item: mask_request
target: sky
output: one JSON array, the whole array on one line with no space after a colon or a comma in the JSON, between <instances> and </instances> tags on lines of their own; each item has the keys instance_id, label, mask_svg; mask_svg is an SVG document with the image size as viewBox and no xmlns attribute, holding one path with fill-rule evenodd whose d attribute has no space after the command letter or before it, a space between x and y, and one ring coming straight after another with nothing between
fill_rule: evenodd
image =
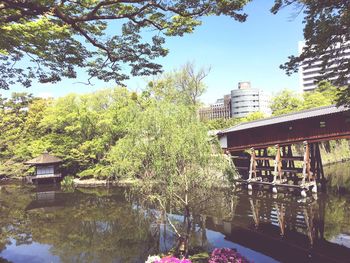
<instances>
[{"instance_id":1,"label":"sky","mask_svg":"<svg viewBox=\"0 0 350 263\"><path fill-rule=\"evenodd\" d=\"M290 7L284 9L276 15L271 14L269 10L273 5L274 0L254 0L243 9L248 15L247 21L243 23L238 22L229 17L207 17L203 19L202 25L196 28L194 33L179 37L167 37L165 46L170 50L169 54L164 58L158 59L157 62L161 63L165 72L179 68L187 62L194 62L197 67L211 67L210 73L205 80L207 91L200 99L205 103L213 103L225 94L229 94L232 89L236 89L239 81L250 81L253 88L257 88L274 94L285 88L296 90L300 90L298 73L288 77L278 66L286 62L289 55L296 55L298 51L298 42L303 40L303 33L302 14L297 14L298 10ZM112 82L107 83L102 81L93 80L93 86L82 84L88 77L85 73L79 72L77 79L67 79L55 84L42 84L36 83L28 89L19 86L13 87L8 91L1 90L0 94L7 96L12 92L24 91L39 96L46 97L50 96L57 97L63 96L69 93L86 93L105 88L117 86ZM132 77L124 83L132 90L141 91L151 77Z\"/></svg>"}]
</instances>

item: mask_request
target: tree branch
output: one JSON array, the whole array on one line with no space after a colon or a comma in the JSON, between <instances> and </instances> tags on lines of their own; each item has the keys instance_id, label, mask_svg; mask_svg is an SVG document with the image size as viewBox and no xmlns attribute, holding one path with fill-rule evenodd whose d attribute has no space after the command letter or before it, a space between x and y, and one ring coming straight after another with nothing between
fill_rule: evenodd
<instances>
[{"instance_id":1,"label":"tree branch","mask_svg":"<svg viewBox=\"0 0 350 263\"><path fill-rule=\"evenodd\" d=\"M158 201L160 205L164 211L164 212L169 224L172 228L178 237L181 237L181 235L178 231L175 226L171 221L167 214L165 207L160 199L161 198L156 198Z\"/></svg>"}]
</instances>

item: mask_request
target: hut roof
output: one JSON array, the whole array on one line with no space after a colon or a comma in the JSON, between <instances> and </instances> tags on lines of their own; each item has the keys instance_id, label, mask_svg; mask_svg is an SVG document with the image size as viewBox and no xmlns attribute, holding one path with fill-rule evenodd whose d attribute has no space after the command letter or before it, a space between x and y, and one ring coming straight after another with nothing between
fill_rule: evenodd
<instances>
[{"instance_id":1,"label":"hut roof","mask_svg":"<svg viewBox=\"0 0 350 263\"><path fill-rule=\"evenodd\" d=\"M48 152L44 152L43 154L35 158L24 163L24 164L31 165L49 164L54 164L63 162L61 161L63 160L59 158L49 154Z\"/></svg>"}]
</instances>

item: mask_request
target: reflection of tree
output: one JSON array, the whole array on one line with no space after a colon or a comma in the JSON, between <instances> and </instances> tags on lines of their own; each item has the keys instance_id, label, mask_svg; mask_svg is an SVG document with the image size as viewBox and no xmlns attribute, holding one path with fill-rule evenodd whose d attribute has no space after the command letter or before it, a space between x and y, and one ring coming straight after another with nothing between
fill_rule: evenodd
<instances>
[{"instance_id":1,"label":"reflection of tree","mask_svg":"<svg viewBox=\"0 0 350 263\"><path fill-rule=\"evenodd\" d=\"M45 202L41 202L41 208L36 204L36 208L25 212L26 207L31 199L28 192L18 195L13 192L8 192L8 199L3 201L10 206L15 204L15 209L9 209L0 212L7 212L1 222L2 229L7 229L2 237L15 239L18 244L36 242L52 245L51 253L60 257L62 262L110 262L114 260L121 262L133 262L143 260L148 254L153 253L151 246L154 241L149 229L152 218L145 215L144 211L134 207L120 196L116 195L99 196L84 194L56 194L56 198L60 199L64 206L47 208ZM27 201L25 204L19 196L25 197Z\"/></svg>"},{"instance_id":2,"label":"reflection of tree","mask_svg":"<svg viewBox=\"0 0 350 263\"><path fill-rule=\"evenodd\" d=\"M1 257L0 258L0 263L12 263L12 262L5 259Z\"/></svg>"},{"instance_id":3,"label":"reflection of tree","mask_svg":"<svg viewBox=\"0 0 350 263\"><path fill-rule=\"evenodd\" d=\"M349 200L345 197L338 197L330 196L329 200L327 200L325 212L325 238L329 240L338 235L342 233L350 233L350 227L349 223L350 213L350 207Z\"/></svg>"},{"instance_id":4,"label":"reflection of tree","mask_svg":"<svg viewBox=\"0 0 350 263\"><path fill-rule=\"evenodd\" d=\"M0 191L0 216L1 214L0 223L0 251L5 248L6 245L10 243L9 236L17 240L18 244L23 243L27 243L30 237L30 233L25 227L28 219L24 210L26 206L30 203L31 199L31 195L30 188L23 188L19 186L13 185L8 185ZM18 232L17 229L21 229Z\"/></svg>"},{"instance_id":5,"label":"reflection of tree","mask_svg":"<svg viewBox=\"0 0 350 263\"><path fill-rule=\"evenodd\" d=\"M138 262L144 260L148 255L171 249L176 238L167 222L165 215L146 206L141 206L136 202L137 198L132 196L126 201L123 191L105 190L84 190L84 192L66 193L55 192L54 200L42 200L29 188L6 186L5 190L0 191L0 253L13 238L18 244L28 244L35 242L51 245L51 253L60 257L62 262ZM195 192L190 194L191 201L190 214L186 222L181 207L172 206L167 208L173 222L176 226L189 234L190 247L205 250L210 250L216 245L209 242L207 234L207 228L211 228L214 221L215 230L230 235L232 224L240 225L255 224L252 210L257 211L258 226L267 224L271 215L276 215L273 220L280 228L280 234L287 236L296 232L308 236L312 243L324 235L318 232L323 226L319 225L319 221L325 221L325 239L331 239L341 233L350 233L350 228L347 221L350 216L349 200L345 197L338 198L330 196L324 200L320 198L309 203L297 203L296 200L280 193L276 199L267 193L248 196L244 193L219 191ZM299 220L305 227L301 227L295 222ZM325 216L320 211L324 210L325 203ZM295 217L302 215L302 219ZM257 231L262 230L258 227Z\"/></svg>"},{"instance_id":6,"label":"reflection of tree","mask_svg":"<svg viewBox=\"0 0 350 263\"><path fill-rule=\"evenodd\" d=\"M347 163L340 163L334 164L327 166L324 167L324 172L326 176L326 178L328 182L328 186L333 190L337 191L337 192L345 190L345 191L349 191L350 187L350 162L345 162Z\"/></svg>"},{"instance_id":7,"label":"reflection of tree","mask_svg":"<svg viewBox=\"0 0 350 263\"><path fill-rule=\"evenodd\" d=\"M214 217L222 219L232 219L238 200L230 191L225 191L221 188L218 192L216 189L207 190L209 189L196 189L187 195L190 201L190 205L187 211L182 211L180 206L176 206L177 203L171 202L172 205L170 209L172 214L182 215L175 217L170 217L172 222L183 236L187 236L190 250L194 249L196 250L209 251L215 247L214 244L210 244L207 237L206 224L207 217Z\"/></svg>"}]
</instances>

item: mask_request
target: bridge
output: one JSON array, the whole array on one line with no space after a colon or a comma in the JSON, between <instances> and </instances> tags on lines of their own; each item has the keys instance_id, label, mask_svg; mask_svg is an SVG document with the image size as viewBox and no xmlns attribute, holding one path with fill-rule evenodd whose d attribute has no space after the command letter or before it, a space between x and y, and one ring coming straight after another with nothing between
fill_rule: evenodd
<instances>
[{"instance_id":1,"label":"bridge","mask_svg":"<svg viewBox=\"0 0 350 263\"><path fill-rule=\"evenodd\" d=\"M330 106L311 109L298 112L239 124L218 133L221 146L230 157L242 178L237 178L236 182L241 182L247 184L250 190L254 184L271 185L272 191L276 193L278 188L283 187L296 188L300 189L302 195L306 195L306 191L311 190L317 193L317 185L325 186L325 181L319 145L320 142L339 139L350 139L350 109L345 107L338 107L332 105ZM303 154L295 155L296 149L302 149Z\"/></svg>"}]
</instances>

